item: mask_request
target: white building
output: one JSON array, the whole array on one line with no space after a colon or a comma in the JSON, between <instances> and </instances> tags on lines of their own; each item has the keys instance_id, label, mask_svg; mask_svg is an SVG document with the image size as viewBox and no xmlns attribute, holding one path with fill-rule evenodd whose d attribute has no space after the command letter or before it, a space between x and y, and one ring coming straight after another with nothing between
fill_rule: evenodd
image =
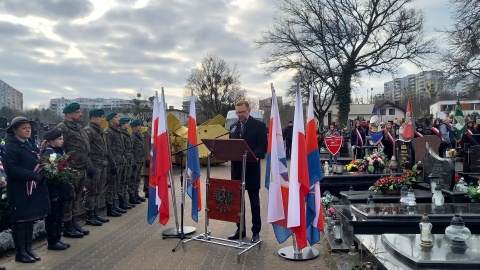
<instances>
[{"instance_id":1,"label":"white building","mask_svg":"<svg viewBox=\"0 0 480 270\"><path fill-rule=\"evenodd\" d=\"M461 80L456 84L454 89L453 90L460 95L469 93L470 92L478 88L480 82L478 78L477 78L473 75L468 75L467 77Z\"/></svg>"},{"instance_id":2,"label":"white building","mask_svg":"<svg viewBox=\"0 0 480 270\"><path fill-rule=\"evenodd\" d=\"M392 81L384 82L384 91L385 99L393 102L408 99L427 98L433 96L433 94L440 93L445 91L444 82L444 77L443 72L434 70L429 71L424 71L417 74L413 74L400 78L394 78Z\"/></svg>"},{"instance_id":3,"label":"white building","mask_svg":"<svg viewBox=\"0 0 480 270\"><path fill-rule=\"evenodd\" d=\"M398 120L402 120L405 118L405 114L406 110L398 106L393 103L387 101L382 103L377 107L380 122L384 122L393 121L396 119Z\"/></svg>"},{"instance_id":4,"label":"white building","mask_svg":"<svg viewBox=\"0 0 480 270\"><path fill-rule=\"evenodd\" d=\"M8 107L8 108L20 111L23 111L23 94L19 91L12 87L8 84L1 80L0 81L0 108L4 107Z\"/></svg>"},{"instance_id":5,"label":"white building","mask_svg":"<svg viewBox=\"0 0 480 270\"><path fill-rule=\"evenodd\" d=\"M169 107L166 111L167 115L170 113L174 115L175 117L179 119L181 125L183 126L187 126L188 124L188 122L189 112L183 110L175 109L174 106L169 106ZM198 123L197 121L197 125L202 123Z\"/></svg>"},{"instance_id":6,"label":"white building","mask_svg":"<svg viewBox=\"0 0 480 270\"><path fill-rule=\"evenodd\" d=\"M133 101L129 100L114 98L108 98L110 99L102 98L83 98L67 99L63 98L51 99L50 102L50 109L58 114L63 114L64 107L73 102L79 103L81 108L84 108L89 110L94 108L103 109L107 113L116 109L117 108L123 108L133 106Z\"/></svg>"},{"instance_id":7,"label":"white building","mask_svg":"<svg viewBox=\"0 0 480 270\"><path fill-rule=\"evenodd\" d=\"M434 118L439 118L443 119L455 113L456 100L443 100L445 101L440 101L431 105L430 106L430 114L432 114ZM480 113L480 100L460 100L462 111L464 116L471 114L475 112Z\"/></svg>"}]
</instances>

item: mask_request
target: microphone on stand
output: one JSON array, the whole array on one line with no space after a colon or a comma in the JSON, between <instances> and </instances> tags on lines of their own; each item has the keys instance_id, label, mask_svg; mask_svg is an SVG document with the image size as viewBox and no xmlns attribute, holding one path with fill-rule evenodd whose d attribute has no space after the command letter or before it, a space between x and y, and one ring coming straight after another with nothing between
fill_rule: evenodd
<instances>
[{"instance_id":1,"label":"microphone on stand","mask_svg":"<svg viewBox=\"0 0 480 270\"><path fill-rule=\"evenodd\" d=\"M234 125L232 129L231 129L229 133L232 134L234 133L237 127L237 125Z\"/></svg>"}]
</instances>

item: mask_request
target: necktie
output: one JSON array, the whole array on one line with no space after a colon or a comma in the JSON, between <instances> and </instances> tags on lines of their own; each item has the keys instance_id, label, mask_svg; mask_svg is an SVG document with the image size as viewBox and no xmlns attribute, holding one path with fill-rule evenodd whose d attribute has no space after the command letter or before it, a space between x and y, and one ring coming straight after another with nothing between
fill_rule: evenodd
<instances>
[{"instance_id":1,"label":"necktie","mask_svg":"<svg viewBox=\"0 0 480 270\"><path fill-rule=\"evenodd\" d=\"M240 133L240 137L242 137L244 132L244 124L245 123L241 122Z\"/></svg>"},{"instance_id":2,"label":"necktie","mask_svg":"<svg viewBox=\"0 0 480 270\"><path fill-rule=\"evenodd\" d=\"M31 148L32 146L32 144L27 140L23 143L25 143L25 146L26 144L28 148Z\"/></svg>"}]
</instances>

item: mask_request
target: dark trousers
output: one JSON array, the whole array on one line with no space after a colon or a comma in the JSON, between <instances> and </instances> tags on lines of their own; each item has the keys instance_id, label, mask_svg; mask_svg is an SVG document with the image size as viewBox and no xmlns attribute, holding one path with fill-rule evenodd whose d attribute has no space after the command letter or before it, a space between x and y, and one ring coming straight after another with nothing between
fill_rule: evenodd
<instances>
[{"instance_id":1,"label":"dark trousers","mask_svg":"<svg viewBox=\"0 0 480 270\"><path fill-rule=\"evenodd\" d=\"M365 155L363 148L357 148L353 149L354 160L355 159L363 159Z\"/></svg>"},{"instance_id":2,"label":"dark trousers","mask_svg":"<svg viewBox=\"0 0 480 270\"><path fill-rule=\"evenodd\" d=\"M247 190L251 208L252 221L252 225L251 230L253 234L258 234L261 230L261 221L260 206L259 189L255 189L251 190ZM244 217L244 230L242 231L246 231L246 227L245 216ZM239 228L241 223L237 223L237 228ZM246 213L246 208L245 211Z\"/></svg>"},{"instance_id":3,"label":"dark trousers","mask_svg":"<svg viewBox=\"0 0 480 270\"><path fill-rule=\"evenodd\" d=\"M287 138L286 143L286 157L287 159L291 159L291 154L292 142L291 138L289 141Z\"/></svg>"},{"instance_id":4,"label":"dark trousers","mask_svg":"<svg viewBox=\"0 0 480 270\"><path fill-rule=\"evenodd\" d=\"M47 235L47 240L49 245L53 245L60 240L62 231L62 224L64 213L65 199L59 198L55 201L51 200L51 213L46 216L45 221L45 228Z\"/></svg>"}]
</instances>

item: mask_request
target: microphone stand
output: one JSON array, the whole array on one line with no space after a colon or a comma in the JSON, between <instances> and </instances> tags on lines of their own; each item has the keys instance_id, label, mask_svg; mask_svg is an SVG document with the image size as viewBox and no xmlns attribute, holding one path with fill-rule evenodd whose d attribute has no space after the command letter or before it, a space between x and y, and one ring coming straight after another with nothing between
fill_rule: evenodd
<instances>
[{"instance_id":1,"label":"microphone stand","mask_svg":"<svg viewBox=\"0 0 480 270\"><path fill-rule=\"evenodd\" d=\"M180 219L180 230L178 234L165 236L165 235L161 238L179 238L179 242L176 245L172 250L174 253L178 247L183 240L189 238L185 234L190 234L196 231L196 227L187 226L187 228L184 228L184 213L185 195L184 191L186 190L186 182L184 178L183 167L183 162L184 152L204 144L203 142L197 144L178 151L171 154L172 157L176 155L180 156L180 171L181 193ZM236 125L232 130L220 135L214 137L215 139L231 134L236 130Z\"/></svg>"}]
</instances>

